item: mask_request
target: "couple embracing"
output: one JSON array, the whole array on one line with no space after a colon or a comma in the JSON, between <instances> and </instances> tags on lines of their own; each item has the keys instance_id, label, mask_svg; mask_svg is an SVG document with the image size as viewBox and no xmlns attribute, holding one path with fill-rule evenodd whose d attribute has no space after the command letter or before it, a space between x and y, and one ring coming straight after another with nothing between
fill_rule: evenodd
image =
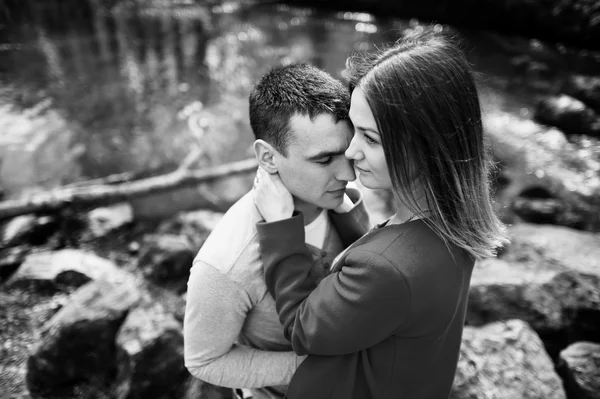
<instances>
[{"instance_id":1,"label":"couple embracing","mask_svg":"<svg viewBox=\"0 0 600 399\"><path fill-rule=\"evenodd\" d=\"M495 255L495 250L506 243L504 227L494 213L490 196L489 177L490 161L482 131L481 112L472 73L463 53L451 40L438 33L427 31L403 37L389 49L367 56L348 59L348 87L311 65L297 64L275 68L262 77L250 94L250 123L256 138L253 149L260 165L253 189L229 209L194 259L189 281L184 325L185 365L195 377L219 386L242 388L254 399L302 398L311 399L448 398L457 366L471 275L475 260ZM396 213L383 223L371 227L360 192L346 186L357 177L366 188L393 190Z\"/></svg>"}]
</instances>

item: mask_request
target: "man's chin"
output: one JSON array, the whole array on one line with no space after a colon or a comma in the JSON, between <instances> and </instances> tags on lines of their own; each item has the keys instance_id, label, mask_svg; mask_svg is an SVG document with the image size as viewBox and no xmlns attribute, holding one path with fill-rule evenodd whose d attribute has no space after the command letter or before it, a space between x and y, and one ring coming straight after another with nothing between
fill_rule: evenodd
<instances>
[{"instance_id":1,"label":"man's chin","mask_svg":"<svg viewBox=\"0 0 600 399\"><path fill-rule=\"evenodd\" d=\"M328 201L327 202L322 204L323 205L317 205L321 208L329 210L333 210L340 206L342 204L344 197L342 194L339 199L336 199Z\"/></svg>"}]
</instances>

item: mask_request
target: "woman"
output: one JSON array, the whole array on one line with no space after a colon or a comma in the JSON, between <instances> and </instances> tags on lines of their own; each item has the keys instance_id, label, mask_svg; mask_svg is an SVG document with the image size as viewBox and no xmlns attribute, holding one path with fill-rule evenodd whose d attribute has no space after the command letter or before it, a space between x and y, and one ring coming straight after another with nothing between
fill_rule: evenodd
<instances>
[{"instance_id":1,"label":"woman","mask_svg":"<svg viewBox=\"0 0 600 399\"><path fill-rule=\"evenodd\" d=\"M392 189L396 199L396 213L353 244L341 255L326 278L317 287L308 276L311 258L304 245L302 214L294 214L290 196L276 176L259 170L255 191L255 201L265 220L258 227L267 285L276 302L284 332L298 355L309 355L298 369L285 395L290 398L397 398L408 399L447 398L450 392L458 360L472 269L476 260L495 255L495 249L507 243L504 227L493 212L488 178L490 162L484 141L479 102L470 67L462 52L448 38L433 32L423 32L401 38L393 47L367 58L348 60L351 100L350 117L356 131L345 156L354 160L362 185L374 189Z\"/></svg>"}]
</instances>

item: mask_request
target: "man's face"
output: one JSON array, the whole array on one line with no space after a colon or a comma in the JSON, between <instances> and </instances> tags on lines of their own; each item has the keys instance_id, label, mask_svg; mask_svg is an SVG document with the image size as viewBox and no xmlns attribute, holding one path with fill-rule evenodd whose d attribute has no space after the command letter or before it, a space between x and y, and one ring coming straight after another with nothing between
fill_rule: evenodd
<instances>
[{"instance_id":1,"label":"man's face","mask_svg":"<svg viewBox=\"0 0 600 399\"><path fill-rule=\"evenodd\" d=\"M352 164L344 155L352 137L352 131L347 121L336 122L330 114L320 114L311 121L310 117L297 114L290 119L292 134L287 147L287 157L278 157L277 165L279 174L283 182L290 192L294 196L296 208L313 205L320 208L333 209L342 203L346 185L348 181L352 181L356 178Z\"/></svg>"}]
</instances>

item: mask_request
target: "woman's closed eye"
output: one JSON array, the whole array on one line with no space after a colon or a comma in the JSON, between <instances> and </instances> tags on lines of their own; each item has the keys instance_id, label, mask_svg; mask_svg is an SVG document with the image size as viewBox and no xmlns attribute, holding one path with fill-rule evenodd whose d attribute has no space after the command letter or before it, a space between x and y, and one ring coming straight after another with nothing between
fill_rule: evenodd
<instances>
[{"instance_id":1,"label":"woman's closed eye","mask_svg":"<svg viewBox=\"0 0 600 399\"><path fill-rule=\"evenodd\" d=\"M372 145L379 143L368 135L363 133L365 140L367 144Z\"/></svg>"},{"instance_id":2,"label":"woman's closed eye","mask_svg":"<svg viewBox=\"0 0 600 399\"><path fill-rule=\"evenodd\" d=\"M360 134L365 138L365 142L369 145L372 145L379 144L379 142L378 138L375 138L371 133L367 133L363 131L361 131Z\"/></svg>"},{"instance_id":3,"label":"woman's closed eye","mask_svg":"<svg viewBox=\"0 0 600 399\"><path fill-rule=\"evenodd\" d=\"M369 145L374 145L379 143L379 141L370 134L372 133L367 133L364 129L360 128L356 128L354 132L355 135L358 135L363 137L365 142Z\"/></svg>"},{"instance_id":4,"label":"woman's closed eye","mask_svg":"<svg viewBox=\"0 0 600 399\"><path fill-rule=\"evenodd\" d=\"M331 163L332 159L332 157L326 157L328 158L324 158L317 161L315 162L321 165L327 165Z\"/></svg>"}]
</instances>

